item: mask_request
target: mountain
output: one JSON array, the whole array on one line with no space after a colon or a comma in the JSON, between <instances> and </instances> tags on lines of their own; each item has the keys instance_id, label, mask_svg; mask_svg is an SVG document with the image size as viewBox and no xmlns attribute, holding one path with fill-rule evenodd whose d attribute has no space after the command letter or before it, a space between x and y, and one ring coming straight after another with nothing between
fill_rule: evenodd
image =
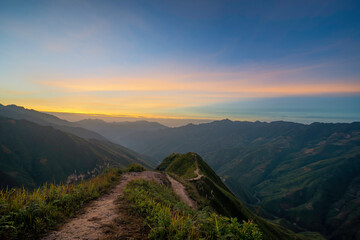
<instances>
[{"instance_id":1,"label":"mountain","mask_svg":"<svg viewBox=\"0 0 360 240\"><path fill-rule=\"evenodd\" d=\"M16 120L0 117L0 179L1 187L11 186L10 187L23 185L29 188L35 187L46 182L65 182L80 178L86 178L91 177L104 168L110 166L126 167L130 163L139 163L145 166L150 167L148 163L144 161L142 156L124 147L105 141L94 139L85 139L59 130L49 126L43 126L24 120Z\"/></svg>"},{"instance_id":2,"label":"mountain","mask_svg":"<svg viewBox=\"0 0 360 240\"><path fill-rule=\"evenodd\" d=\"M102 120L96 119L84 119L75 123L84 128L98 133L110 140L116 143L126 146L127 142L127 137L133 134L145 132L150 132L169 128L157 122L142 121L128 122L106 122Z\"/></svg>"},{"instance_id":3,"label":"mountain","mask_svg":"<svg viewBox=\"0 0 360 240\"><path fill-rule=\"evenodd\" d=\"M277 218L284 218L286 223L279 219L284 225L291 225L298 231L303 228L313 231L321 232L330 239L356 239L360 234L360 188L358 175L360 168L360 123L315 123L308 125L281 121L268 123L264 122L244 122L224 120L205 124L195 125L191 124L182 127L163 129L149 133L145 132L134 134L127 138L127 147L160 160L173 152L184 152L195 151L202 155L209 165L224 179L226 183L240 199L247 203L250 208L263 216Z\"/></svg>"},{"instance_id":4,"label":"mountain","mask_svg":"<svg viewBox=\"0 0 360 240\"><path fill-rule=\"evenodd\" d=\"M83 128L77 124L60 119L52 115L24 108L19 106L13 105L9 105L5 106L0 104L0 116L18 120L22 119L26 120L45 126L51 126L57 129L68 132L83 138L89 139L93 139L106 140L104 137L99 134Z\"/></svg>"},{"instance_id":5,"label":"mountain","mask_svg":"<svg viewBox=\"0 0 360 240\"><path fill-rule=\"evenodd\" d=\"M163 161L157 168L157 170L166 172L175 175L177 179L182 178L188 186L188 189L192 189L194 191L192 195L198 203L204 202L204 206L209 206L215 210L219 214L230 217L237 217L240 221L251 219L260 226L260 228L264 234L264 239L322 239L322 237L315 233L306 233L309 237L303 237L304 233L300 234L297 234L281 226L264 219L254 214L240 201L236 197L223 182L221 179L211 168L198 154L189 152L190 153L182 154L174 153L167 157Z\"/></svg>"}]
</instances>

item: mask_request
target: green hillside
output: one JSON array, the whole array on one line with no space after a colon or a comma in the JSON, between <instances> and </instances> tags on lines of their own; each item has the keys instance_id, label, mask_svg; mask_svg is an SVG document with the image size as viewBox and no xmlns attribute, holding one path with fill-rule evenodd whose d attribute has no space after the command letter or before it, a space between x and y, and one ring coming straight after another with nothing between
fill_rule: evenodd
<instances>
[{"instance_id":1,"label":"green hillside","mask_svg":"<svg viewBox=\"0 0 360 240\"><path fill-rule=\"evenodd\" d=\"M1 187L11 186L10 187L23 185L27 187L35 187L45 182L64 182L78 179L91 177L99 172L104 168L110 166L124 167L131 163L138 163L150 167L143 159L140 155L124 147L108 142L97 140L87 140L71 134L49 127L41 126L25 120L16 120L0 117L0 179Z\"/></svg>"},{"instance_id":2,"label":"green hillside","mask_svg":"<svg viewBox=\"0 0 360 240\"><path fill-rule=\"evenodd\" d=\"M205 124L192 125L155 131L150 134L145 132L133 135L128 138L128 146L137 151L155 158L160 159L174 152L182 153L191 151L195 151L202 155L209 165L225 180L225 184L254 212L268 218L286 218L285 225L292 224L297 231L304 229L320 232L330 239L338 239L340 235L348 239L352 239L359 235L360 224L359 199L358 191L360 187L358 179L360 160L360 123L314 123L309 125L286 122L244 122L224 120Z\"/></svg>"},{"instance_id":3,"label":"green hillside","mask_svg":"<svg viewBox=\"0 0 360 240\"><path fill-rule=\"evenodd\" d=\"M165 186L154 182L138 179L129 183L124 190L125 199L131 204L130 211L138 218L143 219L143 225L148 226L143 232L148 232L147 237L154 240L181 239L207 239L211 240L220 239L234 239L259 240L263 239L263 234L257 225L252 220L244 221L240 221L235 218L229 218L219 214L208 208L198 209L193 209L182 202L180 202L177 195L175 195L170 186ZM141 237L140 239L146 239L146 237ZM121 237L117 239L125 239Z\"/></svg>"},{"instance_id":4,"label":"green hillside","mask_svg":"<svg viewBox=\"0 0 360 240\"><path fill-rule=\"evenodd\" d=\"M314 234L315 238L306 238L296 234L287 229L253 214L244 204L239 201L236 197L226 186L211 168L204 162L200 156L194 153L179 154L175 153L165 159L156 169L170 173L187 180L187 184L190 185L189 189L193 189L194 191L193 195L198 202L203 202L204 206L210 205L217 213L230 217L236 217L240 220L245 220L252 219L257 223L264 234L264 239L314 239L318 238L321 239L321 236ZM199 169L198 174L194 174L194 170ZM191 171L193 175L190 174Z\"/></svg>"}]
</instances>

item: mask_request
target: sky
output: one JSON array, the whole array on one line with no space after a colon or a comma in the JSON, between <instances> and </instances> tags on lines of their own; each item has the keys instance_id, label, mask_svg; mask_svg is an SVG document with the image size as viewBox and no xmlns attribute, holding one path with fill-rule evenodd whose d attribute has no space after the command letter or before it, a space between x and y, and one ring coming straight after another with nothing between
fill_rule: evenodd
<instances>
[{"instance_id":1,"label":"sky","mask_svg":"<svg viewBox=\"0 0 360 240\"><path fill-rule=\"evenodd\" d=\"M199 119L269 120L344 122L360 120L360 34L360 1L170 1L99 1L62 0L34 1L0 0L0 104L14 104L41 111L106 115L115 117L140 118Z\"/></svg>"}]
</instances>

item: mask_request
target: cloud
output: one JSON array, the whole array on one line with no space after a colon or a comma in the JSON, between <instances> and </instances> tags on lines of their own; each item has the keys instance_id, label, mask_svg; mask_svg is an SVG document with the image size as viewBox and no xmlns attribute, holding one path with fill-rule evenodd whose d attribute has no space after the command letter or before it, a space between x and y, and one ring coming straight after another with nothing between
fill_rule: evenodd
<instances>
[{"instance_id":1,"label":"cloud","mask_svg":"<svg viewBox=\"0 0 360 240\"><path fill-rule=\"evenodd\" d=\"M312 74L312 72L322 68L327 68L332 66L332 62L320 64L298 67L270 70L257 68L240 71L205 71L201 72L191 71L167 71L169 72L156 71L128 74L121 76L85 77L75 78L59 77L51 79L41 80L36 80L35 83L44 86L67 92L103 92L103 93L116 91L146 94L153 92L162 93L169 96L175 93L185 93L189 94L227 98L256 97L269 97L295 95L308 95L325 94L348 93L355 93L360 92L360 83L356 77L340 78L327 78Z\"/></svg>"},{"instance_id":2,"label":"cloud","mask_svg":"<svg viewBox=\"0 0 360 240\"><path fill-rule=\"evenodd\" d=\"M64 76L51 77L51 75L33 80L34 85L47 94L42 100L38 97L34 103L46 111L52 111L133 115L137 116L142 115L147 117L175 115L179 117L184 116L190 116L183 112L177 112L172 110L235 101L247 98L268 98L292 96L346 95L360 93L360 81L356 78L337 78L329 79L308 75L311 71L331 66L331 62L322 64L288 68L258 67L235 71L231 69L219 71L192 71L179 68L162 71L152 68L136 73L135 71L112 74L101 76L72 78Z\"/></svg>"}]
</instances>

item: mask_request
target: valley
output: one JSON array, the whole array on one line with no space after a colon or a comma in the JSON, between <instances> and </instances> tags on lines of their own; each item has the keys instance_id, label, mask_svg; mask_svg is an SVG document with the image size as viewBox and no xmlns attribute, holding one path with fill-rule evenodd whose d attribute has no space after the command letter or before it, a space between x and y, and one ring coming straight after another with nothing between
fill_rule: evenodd
<instances>
[{"instance_id":1,"label":"valley","mask_svg":"<svg viewBox=\"0 0 360 240\"><path fill-rule=\"evenodd\" d=\"M360 124L355 122L350 124L331 124L315 123L308 125L285 122L240 122L225 120L196 125L191 124L182 127L170 128L153 123L144 122L110 123L92 120L65 124L76 126L101 138L82 138L70 128L66 131L44 120L53 117L32 110L11 106L10 110L0 111L0 120L1 166L0 175L2 188L22 186L32 189L47 182L60 183L69 183L94 177L107 167L117 167L124 168L131 163L138 163L150 169L162 162L156 169L173 175L168 176L170 182L179 181L184 185L186 190L195 189L198 198L221 214L242 219L256 219L258 225L263 229L272 229L274 240L288 230L273 230L279 228L268 223L264 218L293 231L300 236L305 231L319 232L331 240L343 236L350 238L357 235L359 210L358 203L358 195L359 183L357 174L360 169ZM111 129L113 137L119 132L124 132L114 143L106 139ZM193 150L201 154L214 171L196 153L178 154L173 152L193 152ZM7 118L15 108L20 120ZM34 119L34 115L40 124L23 119ZM211 191L214 198L209 198L207 191ZM179 191L185 192L184 188L178 185ZM55 118L57 123L63 120ZM85 123L92 128L87 129Z\"/></svg>"}]
</instances>

